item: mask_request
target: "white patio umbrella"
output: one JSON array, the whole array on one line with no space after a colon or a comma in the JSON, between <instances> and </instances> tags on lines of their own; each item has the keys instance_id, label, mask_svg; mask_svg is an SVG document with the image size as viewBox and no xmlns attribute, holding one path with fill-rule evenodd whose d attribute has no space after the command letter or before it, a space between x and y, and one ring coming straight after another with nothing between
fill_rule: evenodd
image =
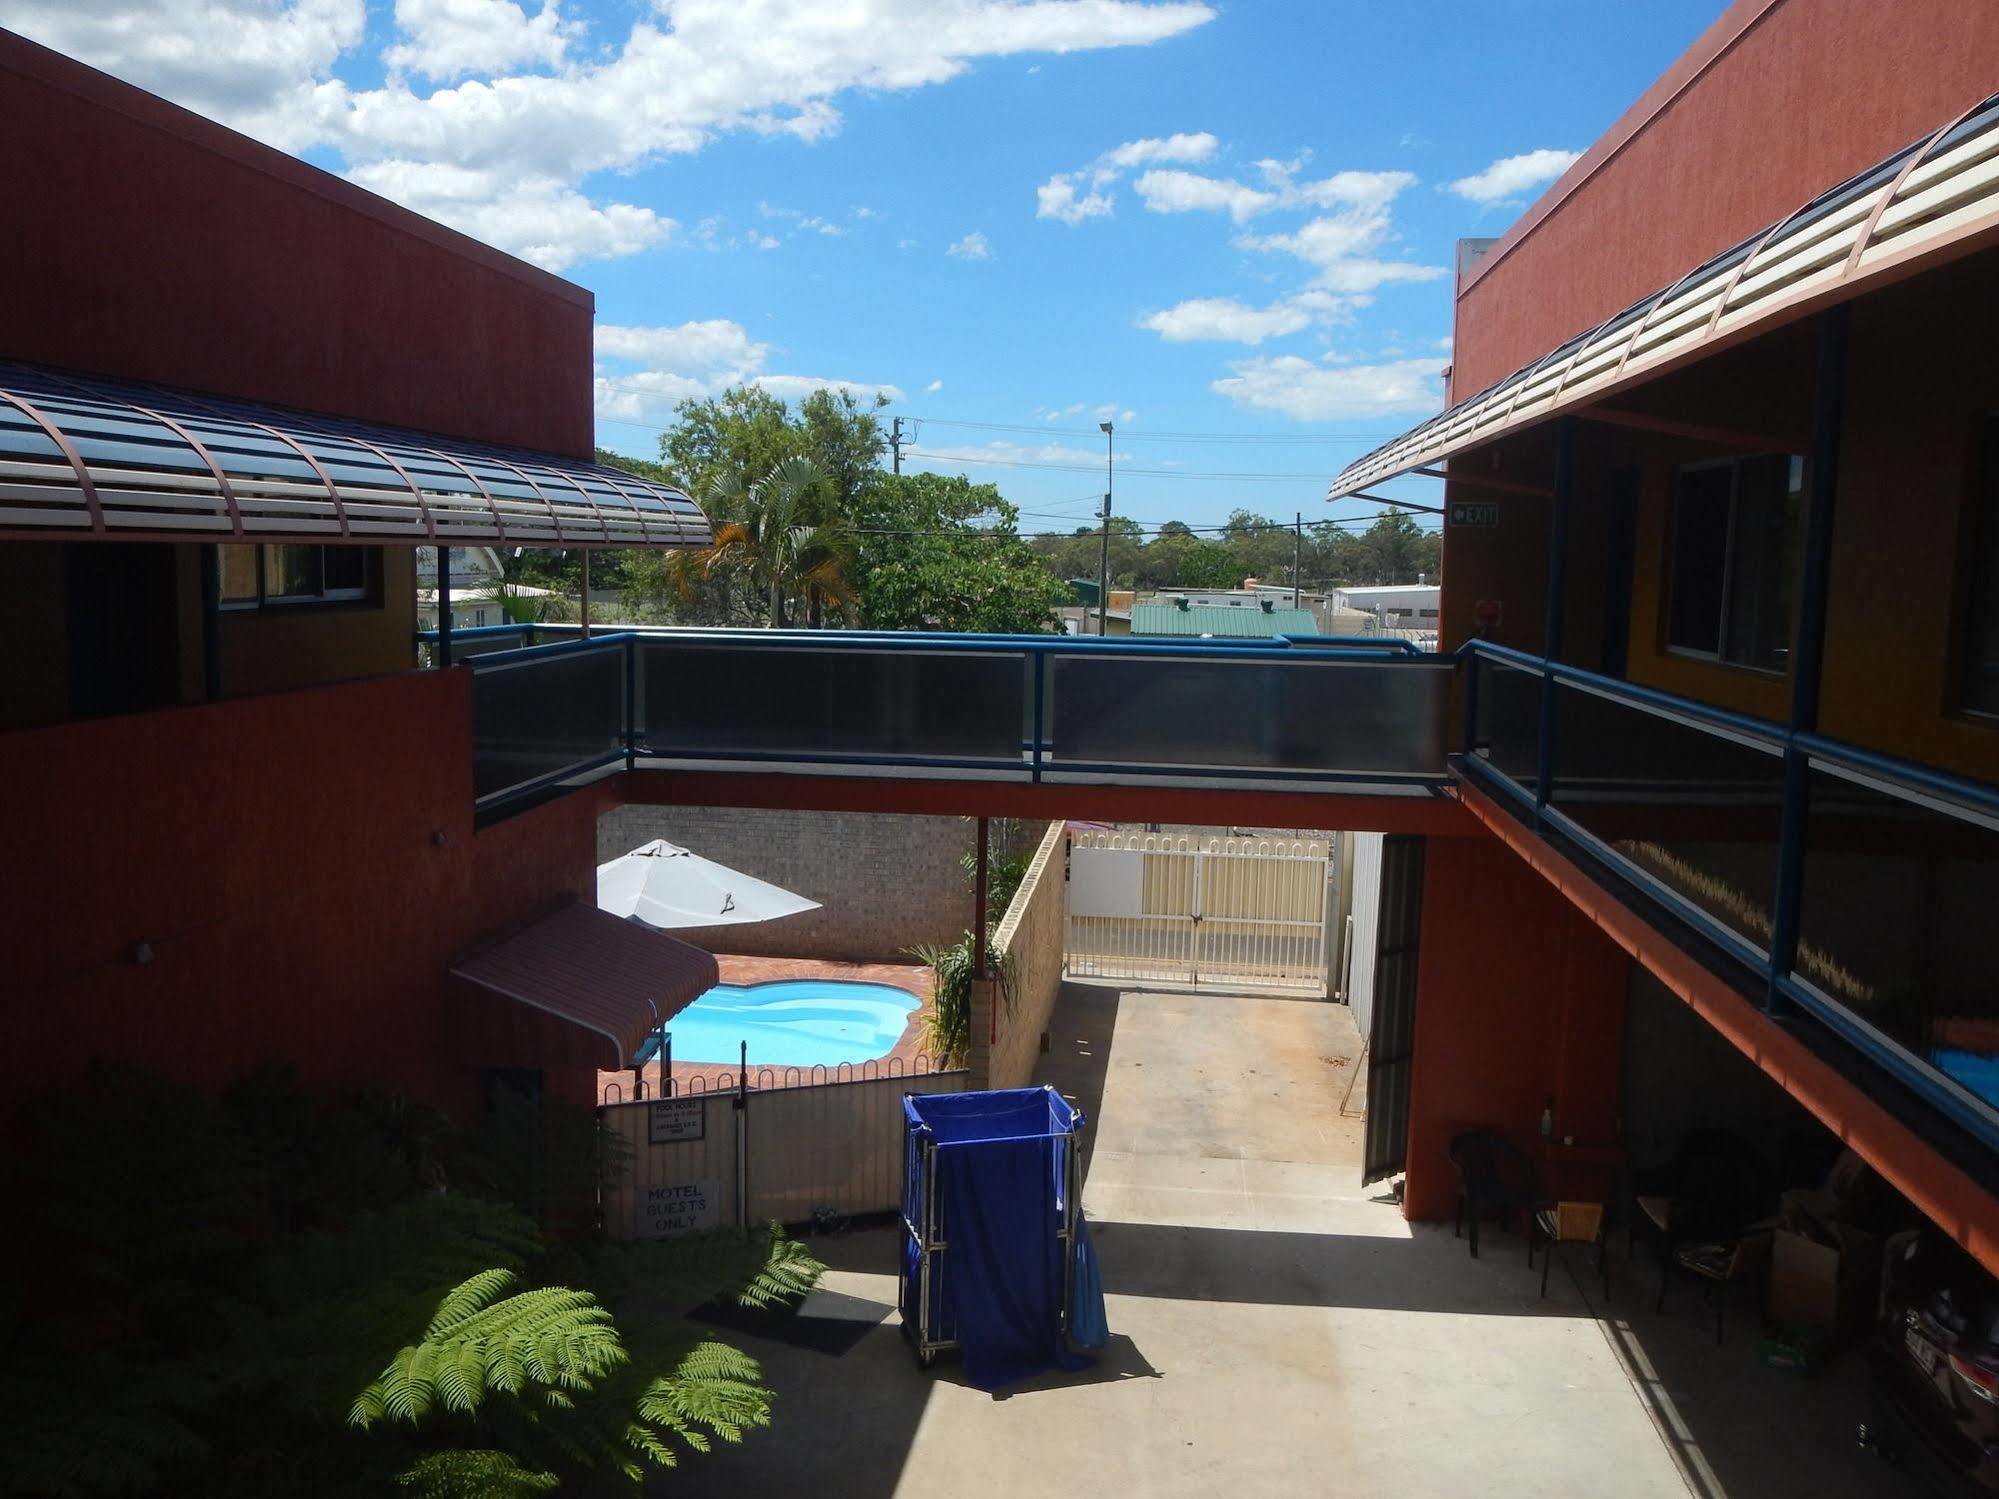
<instances>
[{"instance_id":1,"label":"white patio umbrella","mask_svg":"<svg viewBox=\"0 0 1999 1499\"><path fill-rule=\"evenodd\" d=\"M653 840L621 857L597 867L597 905L619 917L633 917L655 928L692 928L765 921L818 908L819 903L710 860L663 840Z\"/></svg>"}]
</instances>

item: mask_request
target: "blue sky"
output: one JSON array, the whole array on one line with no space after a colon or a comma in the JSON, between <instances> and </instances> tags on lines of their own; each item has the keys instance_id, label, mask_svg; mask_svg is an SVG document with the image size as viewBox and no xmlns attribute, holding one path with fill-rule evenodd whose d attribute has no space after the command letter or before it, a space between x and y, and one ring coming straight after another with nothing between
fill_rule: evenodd
<instances>
[{"instance_id":1,"label":"blue sky","mask_svg":"<svg viewBox=\"0 0 1999 1499\"><path fill-rule=\"evenodd\" d=\"M1450 327L1449 267L1457 237L1497 234L1714 19L1718 0L1514 0L1480 5L1337 0L559 0L0 0L1 22L559 271L597 292L599 441L649 455L677 397L753 378L790 397L820 381L888 391L923 465L996 482L1036 529L1087 523L1102 489L1102 416L1116 421L1117 513L1211 525L1238 506L1284 517L1366 514L1364 502L1329 510L1320 496L1342 462L1436 410Z\"/></svg>"}]
</instances>

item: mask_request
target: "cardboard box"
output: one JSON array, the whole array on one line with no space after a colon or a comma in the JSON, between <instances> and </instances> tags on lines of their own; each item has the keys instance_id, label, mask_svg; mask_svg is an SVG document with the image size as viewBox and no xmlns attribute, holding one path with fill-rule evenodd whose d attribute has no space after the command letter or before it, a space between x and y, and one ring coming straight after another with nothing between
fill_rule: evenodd
<instances>
[{"instance_id":1,"label":"cardboard box","mask_svg":"<svg viewBox=\"0 0 1999 1499\"><path fill-rule=\"evenodd\" d=\"M1781 1327L1830 1330L1839 1322L1840 1250L1791 1229L1777 1229L1773 1234L1766 1309L1769 1320Z\"/></svg>"}]
</instances>

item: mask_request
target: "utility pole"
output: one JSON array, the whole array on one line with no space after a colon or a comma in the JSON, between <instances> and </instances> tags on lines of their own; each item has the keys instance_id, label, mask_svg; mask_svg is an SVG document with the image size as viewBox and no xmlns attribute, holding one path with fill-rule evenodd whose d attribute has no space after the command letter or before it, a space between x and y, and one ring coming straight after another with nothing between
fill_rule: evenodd
<instances>
[{"instance_id":1,"label":"utility pole","mask_svg":"<svg viewBox=\"0 0 1999 1499\"><path fill-rule=\"evenodd\" d=\"M892 418L892 429L890 437L893 459L893 473L900 476L902 456L901 450L903 418L899 415Z\"/></svg>"},{"instance_id":2,"label":"utility pole","mask_svg":"<svg viewBox=\"0 0 1999 1499\"><path fill-rule=\"evenodd\" d=\"M1294 529L1293 594L1293 609L1301 606L1300 584L1302 549L1302 512L1295 512Z\"/></svg>"},{"instance_id":3,"label":"utility pole","mask_svg":"<svg viewBox=\"0 0 1999 1499\"><path fill-rule=\"evenodd\" d=\"M1109 522L1112 510L1114 425L1111 420L1100 422L1100 429L1106 436L1106 489L1103 501L1100 552L1100 583L1098 619L1100 638L1107 636L1108 558Z\"/></svg>"}]
</instances>

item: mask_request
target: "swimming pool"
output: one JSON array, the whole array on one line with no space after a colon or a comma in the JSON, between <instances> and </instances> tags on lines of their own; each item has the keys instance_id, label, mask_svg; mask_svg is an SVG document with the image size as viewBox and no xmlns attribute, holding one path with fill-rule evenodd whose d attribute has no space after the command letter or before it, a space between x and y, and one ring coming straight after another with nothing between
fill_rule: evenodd
<instances>
[{"instance_id":1,"label":"swimming pool","mask_svg":"<svg viewBox=\"0 0 1999 1499\"><path fill-rule=\"evenodd\" d=\"M673 1061L735 1064L746 1040L750 1066L833 1066L881 1057L894 1046L919 1003L916 995L895 986L846 980L808 979L770 982L748 986L721 985L704 993L668 1023ZM652 1060L657 1052L657 1040L647 1041L637 1060Z\"/></svg>"}]
</instances>

